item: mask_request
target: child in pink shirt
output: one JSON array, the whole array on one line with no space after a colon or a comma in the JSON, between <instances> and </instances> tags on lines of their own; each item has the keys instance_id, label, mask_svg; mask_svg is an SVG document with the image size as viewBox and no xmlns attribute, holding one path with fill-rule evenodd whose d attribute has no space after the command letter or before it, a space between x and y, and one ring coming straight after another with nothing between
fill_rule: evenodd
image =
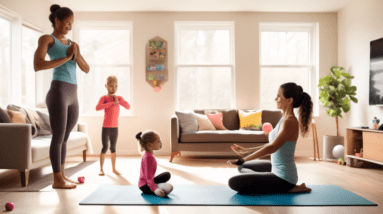
<instances>
[{"instance_id":1,"label":"child in pink shirt","mask_svg":"<svg viewBox=\"0 0 383 214\"><path fill-rule=\"evenodd\" d=\"M145 151L144 155L142 156L141 165L140 175L138 185L141 191L146 194L154 194L161 197L166 197L173 189L173 185L166 183L170 178L171 176L169 172L165 172L160 174L155 177L154 176L156 172L157 164L155 157L153 155L153 150L161 150L162 144L159 136L156 132L152 131L145 131L144 133L140 132L136 135L136 139L139 141L140 149L141 147L141 152Z\"/></svg>"},{"instance_id":2,"label":"child in pink shirt","mask_svg":"<svg viewBox=\"0 0 383 214\"><path fill-rule=\"evenodd\" d=\"M96 111L103 110L105 111L102 132L102 141L103 147L101 151L100 158L100 171L99 175L101 176L105 175L103 170L103 166L106 154L108 147L108 142L110 139L111 147L110 145L111 155L111 160L114 174L120 175L120 173L116 170L115 166L116 160L116 146L118 134L118 129L119 105L121 105L129 110L130 106L128 102L124 100L121 96L116 96L115 94L117 90L117 85L118 81L115 76L109 76L107 79L107 84L104 86L108 89L108 94L101 97L96 107Z\"/></svg>"}]
</instances>

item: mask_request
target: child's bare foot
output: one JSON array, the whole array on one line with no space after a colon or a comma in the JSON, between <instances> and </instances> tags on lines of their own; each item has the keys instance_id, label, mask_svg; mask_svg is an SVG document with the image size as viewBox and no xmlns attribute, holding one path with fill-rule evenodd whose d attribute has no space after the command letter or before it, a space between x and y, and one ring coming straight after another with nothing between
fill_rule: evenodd
<instances>
[{"instance_id":1,"label":"child's bare foot","mask_svg":"<svg viewBox=\"0 0 383 214\"><path fill-rule=\"evenodd\" d=\"M102 169L99 173L99 176L104 176L105 174Z\"/></svg>"},{"instance_id":2,"label":"child's bare foot","mask_svg":"<svg viewBox=\"0 0 383 214\"><path fill-rule=\"evenodd\" d=\"M77 181L75 181L65 176L63 176L63 179L69 182L76 184L83 184Z\"/></svg>"},{"instance_id":3,"label":"child's bare foot","mask_svg":"<svg viewBox=\"0 0 383 214\"><path fill-rule=\"evenodd\" d=\"M122 175L115 169L114 168L113 173L115 173L117 175Z\"/></svg>"},{"instance_id":4,"label":"child's bare foot","mask_svg":"<svg viewBox=\"0 0 383 214\"><path fill-rule=\"evenodd\" d=\"M54 181L54 185L53 183L52 188L57 189L71 189L76 188L76 185L71 183L64 180L60 181Z\"/></svg>"},{"instance_id":5,"label":"child's bare foot","mask_svg":"<svg viewBox=\"0 0 383 214\"><path fill-rule=\"evenodd\" d=\"M300 184L302 185L297 185L292 189L288 192L291 193L307 193L311 192L311 189L307 187L306 187L305 183Z\"/></svg>"}]
</instances>

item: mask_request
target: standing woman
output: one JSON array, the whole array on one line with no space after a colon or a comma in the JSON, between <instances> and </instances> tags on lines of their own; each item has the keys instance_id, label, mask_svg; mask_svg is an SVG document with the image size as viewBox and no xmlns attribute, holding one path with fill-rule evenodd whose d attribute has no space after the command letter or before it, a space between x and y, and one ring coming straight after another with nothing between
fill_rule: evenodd
<instances>
[{"instance_id":1,"label":"standing woman","mask_svg":"<svg viewBox=\"0 0 383 214\"><path fill-rule=\"evenodd\" d=\"M231 149L242 157L237 160L228 161L229 164L234 164L238 165L238 169L242 174L232 177L229 181L230 188L241 193L254 194L277 193L288 193L309 192L312 190L306 187L305 183L296 186L298 179L297 169L294 160L294 155L296 144L300 131L304 138L308 133L312 115L313 105L310 95L303 91L302 87L292 83L285 83L279 87L278 93L276 99L277 108L282 110L283 116L273 130L269 133L264 133L268 136L269 142L263 146L252 148L245 148L235 145ZM271 161L265 160L253 160L267 155L271 155ZM296 117L293 110L295 108L299 108L299 123ZM254 153L243 158L244 154L254 151Z\"/></svg>"},{"instance_id":2,"label":"standing woman","mask_svg":"<svg viewBox=\"0 0 383 214\"><path fill-rule=\"evenodd\" d=\"M50 7L51 14L49 18L54 29L53 33L49 35L44 35L39 38L37 49L34 56L34 66L35 72L54 68L53 77L50 89L46 97L46 104L49 112L50 124L52 132L52 139L49 153L53 171L54 181L52 187L62 189L71 189L76 187L79 182L74 181L65 176L64 172L66 153L66 144L70 133L76 124L79 116L79 108L77 94L76 63L83 72L89 73L89 66L81 56L79 46L75 43L65 38L65 36L72 28L74 17L72 10L55 4ZM45 58L47 52L52 61L46 61Z\"/></svg>"}]
</instances>

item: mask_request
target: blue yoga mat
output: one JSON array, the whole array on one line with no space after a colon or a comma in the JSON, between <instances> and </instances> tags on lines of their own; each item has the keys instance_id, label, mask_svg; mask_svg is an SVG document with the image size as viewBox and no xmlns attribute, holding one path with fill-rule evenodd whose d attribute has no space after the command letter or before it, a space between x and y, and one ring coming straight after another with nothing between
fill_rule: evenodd
<instances>
[{"instance_id":1,"label":"blue yoga mat","mask_svg":"<svg viewBox=\"0 0 383 214\"><path fill-rule=\"evenodd\" d=\"M138 186L133 185L127 186L108 185L106 186L101 186L90 195L81 201L79 205L123 205L127 206L132 205L152 205L156 206L160 205L175 206L375 206L378 205L366 199L340 187L333 185L309 185L308 187L312 189L312 193L288 194L253 194L241 195L231 189L227 186L214 186L192 185L174 185L174 189L167 197L163 198L153 195L147 195L142 193Z\"/></svg>"}]
</instances>

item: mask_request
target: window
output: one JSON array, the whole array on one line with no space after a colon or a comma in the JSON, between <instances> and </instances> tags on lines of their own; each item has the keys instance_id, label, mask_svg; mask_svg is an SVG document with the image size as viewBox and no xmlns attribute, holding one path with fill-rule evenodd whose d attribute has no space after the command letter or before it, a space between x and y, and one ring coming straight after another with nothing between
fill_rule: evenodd
<instances>
[{"instance_id":1,"label":"window","mask_svg":"<svg viewBox=\"0 0 383 214\"><path fill-rule=\"evenodd\" d=\"M22 55L21 88L21 104L29 106L35 106L35 73L33 65L34 54L37 48L38 44L38 40L42 33L23 25L22 28Z\"/></svg>"},{"instance_id":2,"label":"window","mask_svg":"<svg viewBox=\"0 0 383 214\"><path fill-rule=\"evenodd\" d=\"M276 109L275 98L277 94L279 86L288 82L293 82L301 86L305 92L311 96L314 106L314 115L318 116L319 113L317 100L318 92L317 84L318 78L318 23L304 23L300 24L292 23L283 24L271 23L260 23L260 108L265 109Z\"/></svg>"},{"instance_id":3,"label":"window","mask_svg":"<svg viewBox=\"0 0 383 214\"><path fill-rule=\"evenodd\" d=\"M11 40L11 22L7 20L0 17L0 72L0 106L4 108L9 104L10 100L11 85L9 84L11 79L10 77L11 73L11 57L10 59L11 53L10 46Z\"/></svg>"},{"instance_id":4,"label":"window","mask_svg":"<svg viewBox=\"0 0 383 214\"><path fill-rule=\"evenodd\" d=\"M129 111L124 108L120 108L120 116L127 116L132 115L132 110L133 106L131 102L132 100L132 73L133 69L132 60L132 22L74 22L74 41L77 41L80 47L81 54L90 66L90 72L87 74L81 71L77 65L77 81L79 90L80 116L103 116L105 111L96 111L95 108L101 96L107 94L107 90L105 87L107 77L114 74L118 79L118 90L116 94L122 96L132 107Z\"/></svg>"},{"instance_id":5,"label":"window","mask_svg":"<svg viewBox=\"0 0 383 214\"><path fill-rule=\"evenodd\" d=\"M234 22L175 22L175 60L176 82L176 96L175 109L179 110L194 109L235 108L235 78L234 27Z\"/></svg>"}]
</instances>

